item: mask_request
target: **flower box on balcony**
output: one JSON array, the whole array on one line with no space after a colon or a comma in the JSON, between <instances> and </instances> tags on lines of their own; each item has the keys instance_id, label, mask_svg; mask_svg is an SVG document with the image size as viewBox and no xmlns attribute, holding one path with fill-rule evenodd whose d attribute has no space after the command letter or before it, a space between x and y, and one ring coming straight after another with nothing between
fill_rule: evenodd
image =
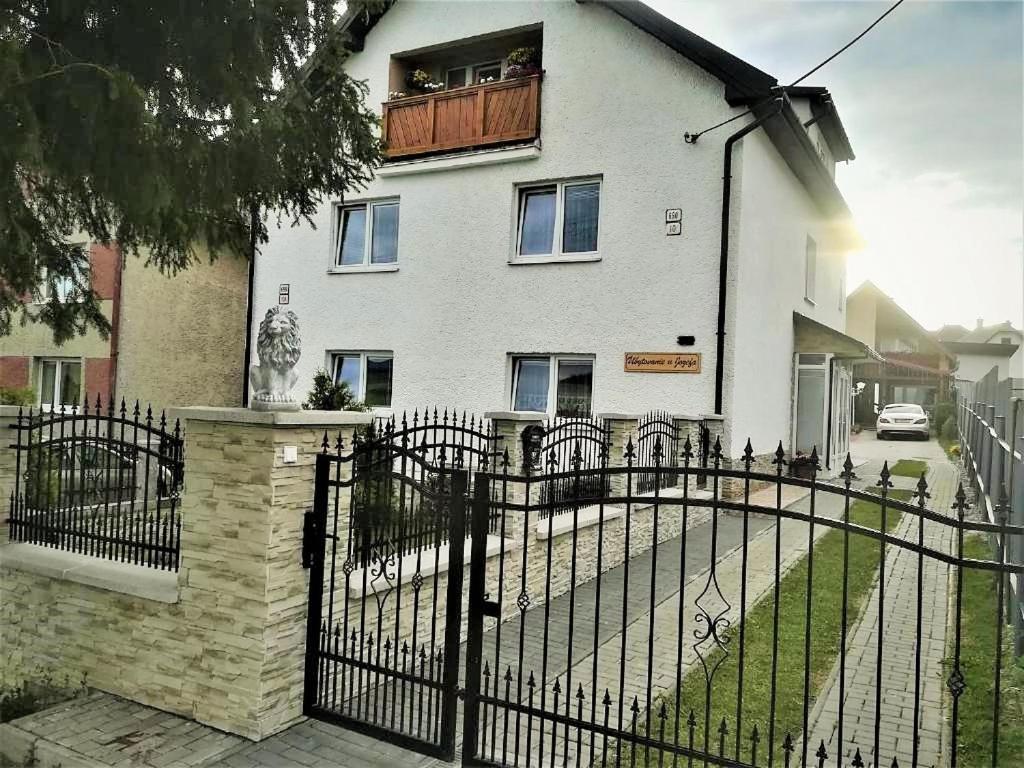
<instances>
[{"instance_id":1,"label":"flower box on balcony","mask_svg":"<svg viewBox=\"0 0 1024 768\"><path fill-rule=\"evenodd\" d=\"M539 136L540 101L540 74L516 79L486 83L440 92L391 100L383 104L383 124L387 158L406 158L417 155L532 140Z\"/></svg>"}]
</instances>

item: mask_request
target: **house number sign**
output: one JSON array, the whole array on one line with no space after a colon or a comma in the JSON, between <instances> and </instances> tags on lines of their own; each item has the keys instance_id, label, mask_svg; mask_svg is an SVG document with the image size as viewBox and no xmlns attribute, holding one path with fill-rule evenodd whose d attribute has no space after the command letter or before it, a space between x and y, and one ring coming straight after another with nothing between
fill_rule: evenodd
<instances>
[{"instance_id":1,"label":"house number sign","mask_svg":"<svg viewBox=\"0 0 1024 768\"><path fill-rule=\"evenodd\" d=\"M701 373L701 353L663 353L625 352L624 372L651 373Z\"/></svg>"}]
</instances>

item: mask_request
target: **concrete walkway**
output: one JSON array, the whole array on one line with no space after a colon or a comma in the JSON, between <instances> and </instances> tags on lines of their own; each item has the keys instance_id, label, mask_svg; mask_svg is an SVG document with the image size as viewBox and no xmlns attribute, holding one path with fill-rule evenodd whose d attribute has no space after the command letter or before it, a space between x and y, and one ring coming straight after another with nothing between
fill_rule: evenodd
<instances>
[{"instance_id":1,"label":"concrete walkway","mask_svg":"<svg viewBox=\"0 0 1024 768\"><path fill-rule=\"evenodd\" d=\"M877 582L848 644L843 719L843 745L838 743L840 689L838 659L813 715L809 754L813 754L823 740L832 760L841 749L845 763L853 758L854 744L858 746L865 765L890 766L895 757L901 766L916 765L913 761L918 575L918 555L912 551L890 546L886 562L885 595L881 637L883 653L879 745L880 762L874 760L875 697L877 685L876 665L879 636L879 587ZM945 765L943 693L945 680L942 663L946 650L948 587L951 570L946 564L924 557L922 570L920 710L917 766ZM920 458L928 461L929 509L954 517L952 507L958 474L937 443L894 443L862 439L854 449L876 458ZM941 552L952 552L954 538L952 528L933 522L924 523L924 545ZM916 543L919 535L917 518L903 516L895 532L899 539ZM917 485L907 478L892 478L903 488Z\"/></svg>"}]
</instances>

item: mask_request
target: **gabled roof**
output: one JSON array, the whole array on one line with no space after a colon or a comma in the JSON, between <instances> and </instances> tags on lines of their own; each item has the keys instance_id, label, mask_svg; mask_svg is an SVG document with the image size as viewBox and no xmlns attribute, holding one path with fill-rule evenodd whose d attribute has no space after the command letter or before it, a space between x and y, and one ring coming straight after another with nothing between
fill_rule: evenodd
<instances>
[{"instance_id":1,"label":"gabled roof","mask_svg":"<svg viewBox=\"0 0 1024 768\"><path fill-rule=\"evenodd\" d=\"M979 325L970 330L960 325L945 325L932 335L944 343L955 342L977 344L991 343L992 338L1001 333L1011 333L1015 335L1021 335L1021 331L1015 328L1010 321L989 325Z\"/></svg>"},{"instance_id":2,"label":"gabled roof","mask_svg":"<svg viewBox=\"0 0 1024 768\"><path fill-rule=\"evenodd\" d=\"M943 355L952 362L955 362L955 356L939 341L891 298L870 280L866 280L847 297L847 306L862 296L873 296L880 301L883 306L894 314L903 322L915 330L922 339L939 354ZM878 310L876 305L876 314Z\"/></svg>"},{"instance_id":3,"label":"gabled roof","mask_svg":"<svg viewBox=\"0 0 1024 768\"><path fill-rule=\"evenodd\" d=\"M958 341L964 337L968 332L967 328L961 325L955 324L946 324L932 334L941 342L947 342Z\"/></svg>"}]
</instances>

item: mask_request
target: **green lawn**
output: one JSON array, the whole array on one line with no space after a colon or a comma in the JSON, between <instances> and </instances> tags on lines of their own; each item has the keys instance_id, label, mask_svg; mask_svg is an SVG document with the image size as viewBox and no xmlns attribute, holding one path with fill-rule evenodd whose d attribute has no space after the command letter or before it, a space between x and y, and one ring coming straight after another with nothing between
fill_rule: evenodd
<instances>
[{"instance_id":1,"label":"green lawn","mask_svg":"<svg viewBox=\"0 0 1024 768\"><path fill-rule=\"evenodd\" d=\"M806 590L808 565L806 555L781 579L780 592L776 718L776 754L781 762L781 744L788 730L798 740L802 729ZM832 529L815 543L812 597L810 686L813 699L825 681L839 652L842 606L844 532ZM771 679L772 638L774 598L770 590L756 607L748 608L745 634L742 759L750 760L750 732L756 724L761 741L757 756L759 763L766 762ZM709 750L717 754L719 741L718 728L723 718L727 719L726 755L734 756L738 674L739 626L731 627L729 652L714 675ZM849 536L848 629L850 632L876 579L879 546L877 540L861 535ZM688 736L687 720L692 709L697 723L693 745L700 749L703 745L706 681L700 662L683 679L680 710L675 712L675 692L662 698L668 712L665 728L666 740L671 740L677 718L681 743L685 744ZM878 529L881 523L879 504L856 500L850 507L851 522ZM890 509L886 514L887 531L898 524L900 514ZM892 490L889 496L902 500L910 499L910 491ZM659 756L652 751L646 758L648 766L659 766ZM652 735L659 735L656 716L651 725ZM645 756L639 748L636 761L643 765ZM708 666L713 666L721 654L711 656ZM665 754L661 762L671 766L671 757Z\"/></svg>"},{"instance_id":2,"label":"green lawn","mask_svg":"<svg viewBox=\"0 0 1024 768\"><path fill-rule=\"evenodd\" d=\"M927 471L927 464L925 461L913 459L902 459L890 468L890 474L906 477L919 478L923 472Z\"/></svg>"},{"instance_id":3,"label":"green lawn","mask_svg":"<svg viewBox=\"0 0 1024 768\"><path fill-rule=\"evenodd\" d=\"M993 698L996 651L996 580L992 573L965 568L963 580L961 658L966 688L959 701L958 764L964 768L991 766ZM1010 632L1004 628L999 747L998 765L1024 766L1024 657L1013 660ZM964 555L969 558L990 559L993 553L983 536L973 536L965 540ZM951 645L946 663L946 676L952 671L953 650Z\"/></svg>"}]
</instances>

